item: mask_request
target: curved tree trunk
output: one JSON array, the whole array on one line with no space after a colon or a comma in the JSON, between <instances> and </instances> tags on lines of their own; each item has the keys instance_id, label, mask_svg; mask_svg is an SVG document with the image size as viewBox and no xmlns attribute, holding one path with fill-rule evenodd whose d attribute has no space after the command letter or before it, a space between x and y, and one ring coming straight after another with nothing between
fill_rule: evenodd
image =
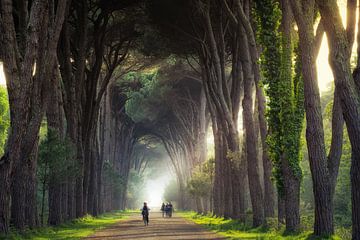
<instances>
[{"instance_id":1,"label":"curved tree trunk","mask_svg":"<svg viewBox=\"0 0 360 240\"><path fill-rule=\"evenodd\" d=\"M324 19L324 26L329 38L330 55L329 59L333 72L335 80L335 87L340 97L341 106L344 118L347 128L352 149L351 181L352 201L353 239L360 239L360 155L360 96L359 89L352 75L350 62L352 42L353 38L348 36L351 31L346 32L342 24L338 6L336 1L323 1L317 0L322 18ZM349 27L354 28L354 26Z\"/></svg>"}]
</instances>

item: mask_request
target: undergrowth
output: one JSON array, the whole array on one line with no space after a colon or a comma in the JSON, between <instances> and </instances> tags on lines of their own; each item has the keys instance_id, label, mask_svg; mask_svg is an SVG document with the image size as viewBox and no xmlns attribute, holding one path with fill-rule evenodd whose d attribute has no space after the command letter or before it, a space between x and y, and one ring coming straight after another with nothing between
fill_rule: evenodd
<instances>
[{"instance_id":1,"label":"undergrowth","mask_svg":"<svg viewBox=\"0 0 360 240\"><path fill-rule=\"evenodd\" d=\"M93 217L89 215L79 219L73 220L55 227L42 227L35 229L28 229L22 232L11 230L9 234L5 236L0 234L0 239L18 240L22 239L41 240L55 239L58 240L74 240L83 238L91 235L98 230L114 224L122 219L126 218L132 211L115 211L117 212L106 213L97 217Z\"/></svg>"},{"instance_id":2,"label":"undergrowth","mask_svg":"<svg viewBox=\"0 0 360 240\"><path fill-rule=\"evenodd\" d=\"M218 233L231 239L243 239L274 240L318 240L322 239L335 240L340 240L351 239L351 230L348 228L337 228L336 232L336 236L326 237L316 237L312 235L312 220L308 217L301 218L302 224L301 230L297 233L286 233L284 226L278 226L276 219L268 219L266 226L256 228L252 228L249 219L244 224L237 220L223 218L210 215L202 215L195 212L180 212L181 216L205 227L208 229Z\"/></svg>"}]
</instances>

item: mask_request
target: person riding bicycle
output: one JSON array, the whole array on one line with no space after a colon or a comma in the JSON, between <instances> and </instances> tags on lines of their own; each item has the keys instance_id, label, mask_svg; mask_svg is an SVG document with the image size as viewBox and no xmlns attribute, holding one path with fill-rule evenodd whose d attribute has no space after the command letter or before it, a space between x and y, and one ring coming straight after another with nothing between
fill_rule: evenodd
<instances>
[{"instance_id":1,"label":"person riding bicycle","mask_svg":"<svg viewBox=\"0 0 360 240\"><path fill-rule=\"evenodd\" d=\"M146 227L149 223L149 214L150 208L148 207L146 202L145 201L142 210L141 208L142 212L143 220Z\"/></svg>"}]
</instances>

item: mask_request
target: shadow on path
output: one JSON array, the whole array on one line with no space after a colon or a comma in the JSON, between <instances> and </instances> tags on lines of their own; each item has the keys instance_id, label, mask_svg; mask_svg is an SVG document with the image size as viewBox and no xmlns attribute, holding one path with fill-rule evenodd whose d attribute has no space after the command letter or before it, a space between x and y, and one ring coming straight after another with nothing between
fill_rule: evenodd
<instances>
[{"instance_id":1,"label":"shadow on path","mask_svg":"<svg viewBox=\"0 0 360 240\"><path fill-rule=\"evenodd\" d=\"M97 231L94 235L84 238L89 240L112 239L144 239L151 240L149 239L172 240L176 239L187 240L195 239L199 240L208 239L218 240L227 238L210 232L202 227L177 216L176 214L171 218L162 218L161 213L157 212L153 212L150 216L149 226L144 226L141 215L140 214L135 214L126 220L120 222L110 227Z\"/></svg>"}]
</instances>

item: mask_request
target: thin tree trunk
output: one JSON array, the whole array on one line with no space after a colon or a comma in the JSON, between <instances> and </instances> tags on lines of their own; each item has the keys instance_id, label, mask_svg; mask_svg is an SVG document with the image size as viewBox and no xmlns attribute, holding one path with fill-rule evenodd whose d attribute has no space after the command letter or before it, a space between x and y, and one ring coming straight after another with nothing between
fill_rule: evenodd
<instances>
[{"instance_id":1,"label":"thin tree trunk","mask_svg":"<svg viewBox=\"0 0 360 240\"><path fill-rule=\"evenodd\" d=\"M258 107L258 113L260 129L261 140L262 148L262 160L264 176L263 175L264 181L264 209L265 217L274 217L275 212L274 208L275 204L275 198L274 187L273 183L271 179L272 173L272 164L268 154L268 147L266 142L267 134L267 124L265 118L265 97L263 91L257 82L256 87L256 92Z\"/></svg>"},{"instance_id":2,"label":"thin tree trunk","mask_svg":"<svg viewBox=\"0 0 360 240\"><path fill-rule=\"evenodd\" d=\"M256 139L254 122L253 115L253 92L254 80L253 69L251 65L250 66L251 60L249 53L249 49L247 45L247 40L244 36L244 42L241 48L242 58L242 63L244 75L244 93L243 106L244 122L246 134L246 144L248 176L249 179L250 193L253 211L253 226L256 227L262 225L264 222L264 210L263 193L260 181L258 161L258 148ZM245 34L244 32L241 33Z\"/></svg>"},{"instance_id":3,"label":"thin tree trunk","mask_svg":"<svg viewBox=\"0 0 360 240\"><path fill-rule=\"evenodd\" d=\"M63 202L67 203L67 198L62 198L64 197L63 188L64 184L63 184L66 173L58 169L58 163L50 163L49 175L50 177L49 182L49 186L48 195L49 208L48 225L59 225L63 220L63 213L68 209L63 209ZM60 140L64 140L64 127L64 118L62 106L62 99L60 81L60 75L59 71L56 67L52 77L51 89L50 87L51 94L49 98L49 104L47 110L47 116L48 130L50 134L54 134L56 138ZM46 161L53 161L53 159L49 159Z\"/></svg>"},{"instance_id":4,"label":"thin tree trunk","mask_svg":"<svg viewBox=\"0 0 360 240\"><path fill-rule=\"evenodd\" d=\"M45 207L46 187L48 178L47 173L48 175L47 170L48 166L47 161L44 167L44 178L42 182L42 196L41 205L40 220L41 226L44 226L44 219Z\"/></svg>"},{"instance_id":5,"label":"thin tree trunk","mask_svg":"<svg viewBox=\"0 0 360 240\"><path fill-rule=\"evenodd\" d=\"M237 190L238 190L239 198L239 220L244 223L245 223L246 219L246 186L248 185L247 172L247 162L246 143L245 138L246 140L246 135L245 130L243 134L242 146L241 157L239 167L239 177L238 175L239 180L239 184ZM243 120L243 129L245 129L245 123Z\"/></svg>"}]
</instances>

